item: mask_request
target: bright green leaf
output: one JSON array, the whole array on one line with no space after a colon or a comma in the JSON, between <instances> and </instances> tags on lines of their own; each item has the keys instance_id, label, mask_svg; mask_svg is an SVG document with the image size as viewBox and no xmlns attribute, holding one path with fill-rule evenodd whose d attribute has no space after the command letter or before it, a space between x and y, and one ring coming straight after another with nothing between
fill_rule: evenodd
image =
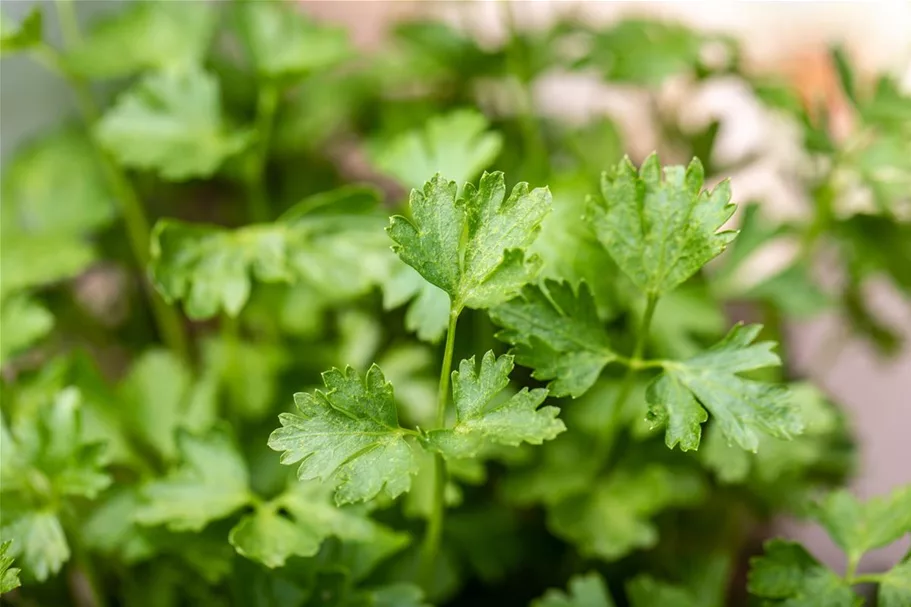
<instances>
[{"instance_id":1,"label":"bright green leaf","mask_svg":"<svg viewBox=\"0 0 911 607\"><path fill-rule=\"evenodd\" d=\"M144 504L136 511L136 520L145 525L165 525L173 531L198 531L211 521L226 517L250 502L249 479L246 463L229 437L221 431L213 431L203 438L183 432L178 435L178 447L182 457L182 463L163 478L149 482L143 489Z\"/></svg>"},{"instance_id":2,"label":"bright green leaf","mask_svg":"<svg viewBox=\"0 0 911 607\"><path fill-rule=\"evenodd\" d=\"M50 332L54 324L54 316L38 302L27 296L21 295L11 297L0 302L0 365L6 362L8 358L26 349Z\"/></svg>"},{"instance_id":3,"label":"bright green leaf","mask_svg":"<svg viewBox=\"0 0 911 607\"><path fill-rule=\"evenodd\" d=\"M541 389L529 390L525 388L505 401L497 398L509 383L509 374L513 368L513 357L509 355L496 356L489 350L483 357L478 371L474 357L462 361L458 370L452 373L452 388L456 414L456 423L452 428L433 430L427 433L426 441L429 447L440 452L448 458L456 459L476 456L478 452L487 442L515 446L525 442L536 444L552 439L565 429L563 422L555 418L560 409L550 406L538 408L546 397L548 391Z\"/></svg>"},{"instance_id":4,"label":"bright green leaf","mask_svg":"<svg viewBox=\"0 0 911 607\"><path fill-rule=\"evenodd\" d=\"M262 75L274 78L294 76L329 67L347 58L352 52L345 28L314 23L295 3L279 1L239 2L236 8L239 28L256 70Z\"/></svg>"},{"instance_id":5,"label":"bright green leaf","mask_svg":"<svg viewBox=\"0 0 911 607\"><path fill-rule=\"evenodd\" d=\"M449 176L459 185L473 179L496 158L502 146L502 136L498 133L488 131L489 123L483 115L473 110L458 110L451 113L430 118L422 128L407 132L391 138L375 141L370 149L374 164L383 172L393 176L403 185L409 188L420 188L429 176L441 173Z\"/></svg>"},{"instance_id":6,"label":"bright green leaf","mask_svg":"<svg viewBox=\"0 0 911 607\"><path fill-rule=\"evenodd\" d=\"M4 594L22 585L19 579L20 569L11 566L15 560L7 554L13 541L4 541L0 546L0 594Z\"/></svg>"},{"instance_id":7,"label":"bright green leaf","mask_svg":"<svg viewBox=\"0 0 911 607\"><path fill-rule=\"evenodd\" d=\"M761 435L788 438L801 432L802 424L798 411L788 403L788 391L783 386L742 378L737 373L779 365L781 360L771 350L773 342L752 343L761 329L761 325L736 325L719 344L685 361L664 363L665 371L650 384L647 393L650 419L654 424L666 424L666 443L670 449L679 444L683 450L698 449L701 433L701 424L707 420L709 411L727 439L750 451L757 451Z\"/></svg>"},{"instance_id":8,"label":"bright green leaf","mask_svg":"<svg viewBox=\"0 0 911 607\"><path fill-rule=\"evenodd\" d=\"M880 582L878 598L878 607L902 607L911 604L911 559L906 559L884 574Z\"/></svg>"},{"instance_id":9,"label":"bright green leaf","mask_svg":"<svg viewBox=\"0 0 911 607\"><path fill-rule=\"evenodd\" d=\"M336 479L339 483L335 499L340 504L368 500L381 492L393 499L410 488L412 475L417 472L417 461L412 445L405 439L411 431L400 428L391 384L387 383L380 369L374 364L363 378L353 369L327 371L322 376L327 391L316 390L312 393L297 393L293 396L300 414L284 413L279 416L282 426L269 437L269 447L282 453L281 462L286 465L301 462L297 472L300 479Z\"/></svg>"},{"instance_id":10,"label":"bright green leaf","mask_svg":"<svg viewBox=\"0 0 911 607\"><path fill-rule=\"evenodd\" d=\"M390 279L383 285L384 308L388 310L395 309L411 300L405 319L406 329L415 333L420 340L433 343L438 342L446 333L449 315L449 297L444 291L423 279L412 267L402 263L391 273Z\"/></svg>"},{"instance_id":11,"label":"bright green leaf","mask_svg":"<svg viewBox=\"0 0 911 607\"><path fill-rule=\"evenodd\" d=\"M781 605L785 607L858 607L863 601L853 593L850 586L836 574L823 566L798 543L780 540L771 540L765 544L765 552L762 556L751 559L748 586L749 592L756 596L776 600L769 605Z\"/></svg>"},{"instance_id":12,"label":"bright green leaf","mask_svg":"<svg viewBox=\"0 0 911 607\"><path fill-rule=\"evenodd\" d=\"M96 259L91 246L77 238L51 235L39 235L8 231L4 228L0 245L0 299L10 293L32 287L41 286L78 276Z\"/></svg>"},{"instance_id":13,"label":"bright green leaf","mask_svg":"<svg viewBox=\"0 0 911 607\"><path fill-rule=\"evenodd\" d=\"M814 510L814 516L826 529L836 544L844 550L849 558L856 561L866 552L892 543L911 531L911 484L897 489L888 496L875 497L864 503L860 502L846 490L837 490L828 495Z\"/></svg>"},{"instance_id":14,"label":"bright green leaf","mask_svg":"<svg viewBox=\"0 0 911 607\"><path fill-rule=\"evenodd\" d=\"M567 592L554 589L550 589L540 598L531 603L531 607L613 607L614 603L601 576L595 573L575 576L569 580Z\"/></svg>"},{"instance_id":15,"label":"bright green leaf","mask_svg":"<svg viewBox=\"0 0 911 607\"><path fill-rule=\"evenodd\" d=\"M87 78L115 78L152 70L181 71L190 70L201 64L207 52L218 16L210 2L163 2L143 1L131 3L124 9L94 25L79 44L69 52L65 59L67 66Z\"/></svg>"},{"instance_id":16,"label":"bright green leaf","mask_svg":"<svg viewBox=\"0 0 911 607\"><path fill-rule=\"evenodd\" d=\"M589 211L598 238L619 266L642 291L655 296L671 291L691 276L709 261L721 253L737 234L729 231L718 231L734 212L729 182L724 181L711 191L703 190L704 170L698 159L694 159L688 167L677 166L661 167L657 155L652 154L643 164L639 172L627 158L601 177L601 197L590 198Z\"/></svg>"},{"instance_id":17,"label":"bright green leaf","mask_svg":"<svg viewBox=\"0 0 911 607\"><path fill-rule=\"evenodd\" d=\"M70 557L70 549L60 521L55 513L44 510L34 510L10 521L5 515L0 534L0 539L5 543L12 542L9 556L18 558L27 576L41 582L58 573L64 564Z\"/></svg>"},{"instance_id":18,"label":"bright green leaf","mask_svg":"<svg viewBox=\"0 0 911 607\"><path fill-rule=\"evenodd\" d=\"M261 562L267 567L274 568L283 566L288 558L294 556L308 557L316 554L320 547L322 538L312 533L310 529L300 525L272 509L258 508L254 513L245 515L232 529L229 536L229 541L242 556Z\"/></svg>"},{"instance_id":19,"label":"bright green leaf","mask_svg":"<svg viewBox=\"0 0 911 607\"><path fill-rule=\"evenodd\" d=\"M388 230L396 245L394 249L407 264L413 267L428 281L444 290L450 297L452 310L459 311L465 307L485 308L497 305L515 296L524 284L532 280L537 270L538 260L535 256L526 258L524 251L535 239L541 222L550 209L550 193L545 187L529 191L526 183L517 184L507 200L504 174L498 172L482 176L479 189L466 183L464 195L457 199L455 182L447 181L438 175L424 185L423 190L413 190L410 199L412 221L398 215L393 217Z\"/></svg>"},{"instance_id":20,"label":"bright green leaf","mask_svg":"<svg viewBox=\"0 0 911 607\"><path fill-rule=\"evenodd\" d=\"M581 396L593 385L606 365L616 358L604 326L599 318L591 292L584 282L575 290L570 284L549 280L538 286L526 286L519 297L490 310L492 321L504 328L496 336L515 347L515 356L519 364L534 369L533 378L551 381L548 388L555 396Z\"/></svg>"},{"instance_id":21,"label":"bright green leaf","mask_svg":"<svg viewBox=\"0 0 911 607\"><path fill-rule=\"evenodd\" d=\"M168 301L183 300L187 315L195 319L209 318L222 310L235 317L247 302L252 288L251 276L262 282L290 282L332 293L337 300L362 295L374 285L385 283L395 261L388 248L388 241L382 233L383 218L376 212L377 194L371 189L348 187L305 200L273 224L254 224L233 230L202 224L191 224L170 220L160 221L153 230L150 270L156 287ZM340 275L347 277L343 283L337 279Z\"/></svg>"},{"instance_id":22,"label":"bright green leaf","mask_svg":"<svg viewBox=\"0 0 911 607\"><path fill-rule=\"evenodd\" d=\"M18 25L14 25L8 18L0 13L0 55L28 49L41 43L43 34L43 16L39 7L34 7Z\"/></svg>"},{"instance_id":23,"label":"bright green leaf","mask_svg":"<svg viewBox=\"0 0 911 607\"><path fill-rule=\"evenodd\" d=\"M131 168L155 170L165 179L181 181L196 177L208 177L215 173L225 160L245 148L250 143L250 133L242 131L230 132L223 122L218 81L214 77L198 68L178 72L152 73L123 93L96 126L96 134L100 142L124 165Z\"/></svg>"}]
</instances>

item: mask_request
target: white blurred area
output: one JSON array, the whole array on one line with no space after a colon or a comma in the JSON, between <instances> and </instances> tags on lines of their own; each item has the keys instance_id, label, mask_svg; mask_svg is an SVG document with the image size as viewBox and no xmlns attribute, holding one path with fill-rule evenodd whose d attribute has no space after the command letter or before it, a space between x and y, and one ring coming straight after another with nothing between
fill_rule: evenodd
<instances>
[{"instance_id":1,"label":"white blurred area","mask_svg":"<svg viewBox=\"0 0 911 607\"><path fill-rule=\"evenodd\" d=\"M402 2L380 1L303 2L315 16L347 24L358 43L369 48L381 43L385 32L394 21L419 14L439 16L493 44L505 34L504 4L508 4L519 27L542 27L560 15L575 14L589 22L609 23L628 15L663 17L696 27L725 32L740 39L748 67L757 72L783 74L807 97L824 101L841 121L835 126L849 131L851 121L826 55L830 43L841 42L858 69L861 83L879 71L894 74L911 90L911 2L764 2L596 2L560 1ZM831 316L789 326L791 363L847 407L859 445L859 463L852 489L863 498L881 494L911 481L911 347L892 360L883 360L863 341L842 337L847 333L837 317ZM681 124L696 127L716 118L722 121L716 154L729 161L759 150L758 159L732 176L735 201L760 200L772 215L791 216L805 212L808 202L792 179L802 160L797 130L762 108L742 84L732 79L720 79L695 88L688 82L669 82L658 95L658 102L677 111ZM660 146L648 118L642 94L601 83L591 78L558 74L540 81L534 92L537 112L583 118L606 114L613 117L624 134L632 156L640 157ZM911 344L911 303L883 284L869 291L871 303L889 325L901 329ZM781 521L782 532L807 542L814 553L837 569L843 568L843 555L819 529L791 521ZM871 554L861 563L861 571L881 571L893 565L908 548L906 542ZM785 244L767 250L755 272L757 277L784 262L792 250Z\"/></svg>"}]
</instances>

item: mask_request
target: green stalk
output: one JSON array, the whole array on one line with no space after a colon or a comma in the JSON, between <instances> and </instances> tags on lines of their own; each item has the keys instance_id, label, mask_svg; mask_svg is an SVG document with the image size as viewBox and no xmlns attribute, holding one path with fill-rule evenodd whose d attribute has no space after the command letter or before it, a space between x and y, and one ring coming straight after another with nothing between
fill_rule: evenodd
<instances>
[{"instance_id":1,"label":"green stalk","mask_svg":"<svg viewBox=\"0 0 911 607\"><path fill-rule=\"evenodd\" d=\"M627 370L625 374L619 391L614 402L608 427L614 429L619 423L623 408L635 384L635 377L637 370L651 366L642 360L642 356L650 327L658 301L658 295L649 294L644 314L637 334L632 356L628 360ZM595 450L595 457L597 461L603 461L608 458L615 442L616 433L614 432L609 439L602 438L598 443Z\"/></svg>"},{"instance_id":2,"label":"green stalk","mask_svg":"<svg viewBox=\"0 0 911 607\"><path fill-rule=\"evenodd\" d=\"M141 202L135 190L127 177L117 164L93 139L94 147L115 198L119 201L129 243L136 263L144 273L150 259L150 227ZM74 93L84 121L89 130L100 116L100 112L84 79L67 68L56 50L44 43L35 52L38 61L60 75L70 86ZM147 286L146 291L159 332L164 343L176 354L185 360L189 360L189 346L180 317L174 309L166 304L155 291ZM81 38L71 0L58 0L55 5L67 44L77 44Z\"/></svg>"},{"instance_id":3,"label":"green stalk","mask_svg":"<svg viewBox=\"0 0 911 607\"><path fill-rule=\"evenodd\" d=\"M440 545L445 510L446 466L442 455L436 453L434 463L434 489L431 510L423 543L420 571L420 579L427 590L431 586ZM439 383L435 428L444 428L457 323L459 312L453 308L450 312L449 322Z\"/></svg>"},{"instance_id":4,"label":"green stalk","mask_svg":"<svg viewBox=\"0 0 911 607\"><path fill-rule=\"evenodd\" d=\"M252 222L267 222L272 218L272 211L264 179L265 169L268 158L268 154L279 97L279 90L276 84L270 80L264 80L260 86L257 97L257 101L255 125L258 139L251 158L246 178L247 200L250 218Z\"/></svg>"}]
</instances>

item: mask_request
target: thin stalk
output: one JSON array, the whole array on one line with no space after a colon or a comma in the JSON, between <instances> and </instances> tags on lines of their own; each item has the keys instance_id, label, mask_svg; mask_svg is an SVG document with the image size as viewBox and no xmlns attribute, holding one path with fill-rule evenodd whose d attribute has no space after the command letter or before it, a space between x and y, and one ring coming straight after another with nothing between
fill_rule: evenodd
<instances>
[{"instance_id":1,"label":"thin stalk","mask_svg":"<svg viewBox=\"0 0 911 607\"><path fill-rule=\"evenodd\" d=\"M254 222L265 222L271 220L272 212L270 202L264 179L265 170L279 97L279 90L275 83L270 80L265 80L260 86L258 91L255 124L258 139L251 158L246 178L247 200L250 219Z\"/></svg>"},{"instance_id":2,"label":"thin stalk","mask_svg":"<svg viewBox=\"0 0 911 607\"><path fill-rule=\"evenodd\" d=\"M434 490L430 516L423 541L420 571L420 578L425 588L429 589L432 584L441 539L445 510L446 466L442 455L436 454L434 460ZM449 322L439 383L435 428L444 428L457 323L459 315L458 310L452 309L449 318Z\"/></svg>"},{"instance_id":3,"label":"thin stalk","mask_svg":"<svg viewBox=\"0 0 911 607\"><path fill-rule=\"evenodd\" d=\"M115 198L119 201L129 243L136 263L144 274L150 258L150 227L141 202L130 181L114 160L96 143L94 147ZM39 62L58 74L69 84L74 93L84 121L91 132L91 128L100 116L100 112L84 79L67 68L56 50L47 45L41 45L36 51L36 57ZM189 360L189 347L180 317L174 309L166 304L157 293L146 284L146 291L159 332L164 343L176 354L185 360ZM69 44L77 43L81 38L71 0L59 0L55 4L65 38Z\"/></svg>"},{"instance_id":4,"label":"thin stalk","mask_svg":"<svg viewBox=\"0 0 911 607\"><path fill-rule=\"evenodd\" d=\"M883 574L862 574L860 575L855 575L849 578L848 579L849 584L853 585L864 584L869 584L873 583L878 584L883 581Z\"/></svg>"},{"instance_id":5,"label":"thin stalk","mask_svg":"<svg viewBox=\"0 0 911 607\"><path fill-rule=\"evenodd\" d=\"M632 356L628 359L629 364L618 393L615 399L608 424L611 434L601 436L609 436L609 440L602 438L598 443L595 450L596 460L602 461L608 458L615 442L616 432L616 426L619 424L624 406L635 384L635 376L638 369L651 367L651 361L643 361L642 356L650 327L658 301L658 295L649 294L646 306L636 339Z\"/></svg>"}]
</instances>

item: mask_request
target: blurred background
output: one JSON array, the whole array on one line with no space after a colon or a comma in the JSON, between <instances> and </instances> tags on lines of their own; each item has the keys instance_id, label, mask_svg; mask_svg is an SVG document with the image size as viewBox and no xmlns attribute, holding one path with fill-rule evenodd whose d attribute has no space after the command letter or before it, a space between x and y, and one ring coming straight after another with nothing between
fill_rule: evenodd
<instances>
[{"instance_id":1,"label":"blurred background","mask_svg":"<svg viewBox=\"0 0 911 607\"><path fill-rule=\"evenodd\" d=\"M608 24L633 14L679 21L691 27L724 33L740 40L745 65L754 73L780 76L795 86L807 104L823 104L831 117L830 128L836 138L852 130L852 119L828 51L835 42L842 45L862 80L882 71L896 76L907 91L911 84L911 2L806 3L676 2L661 3L563 2L512 2L511 13L517 27L532 30L544 28L566 14L580 16L588 22ZM760 106L753 92L736 79L722 76L697 83L669 78L648 98L636 89L577 73L554 73L535 81L532 100L538 112L583 120L607 114L621 130L631 155L639 158L656 148L670 160L678 160L651 119L649 104L657 104L678 117L681 125L701 128L715 120L720 123L712 162L737 167L732 170L734 201L756 200L780 217L795 217L808 212L809 203L793 176L801 134ZM911 303L890 285L874 283L863 295L881 320L904 336L904 347L893 356L884 357L866 340L852 336L836 314L824 314L806 322L788 322L786 329L791 338L790 362L799 373L810 377L847 406L859 444L859 466L852 486L861 497L882 494L899 485L911 482L911 447L908 440L911 414ZM357 45L367 49L381 46L396 22L419 15L441 17L487 44L495 45L508 31L501 2L306 2L303 8L319 19L342 24L349 29ZM4 59L0 107L2 114L2 161L6 165L13 149L64 114L74 112L74 103L65 85L23 57ZM782 520L786 532L802 538L835 568L841 567L841 555L817 529ZM794 253L792 244L780 243L766 251L750 270L756 282L784 266ZM117 10L118 1L94 2L86 0L77 2L80 19L87 23L100 13ZM875 571L890 566L908 547L896 545L864 561L864 567ZM3 0L3 11L15 20L21 19L35 2L28 0ZM834 279L824 263L813 269L821 282ZM51 39L59 37L55 22L47 23Z\"/></svg>"}]
</instances>

